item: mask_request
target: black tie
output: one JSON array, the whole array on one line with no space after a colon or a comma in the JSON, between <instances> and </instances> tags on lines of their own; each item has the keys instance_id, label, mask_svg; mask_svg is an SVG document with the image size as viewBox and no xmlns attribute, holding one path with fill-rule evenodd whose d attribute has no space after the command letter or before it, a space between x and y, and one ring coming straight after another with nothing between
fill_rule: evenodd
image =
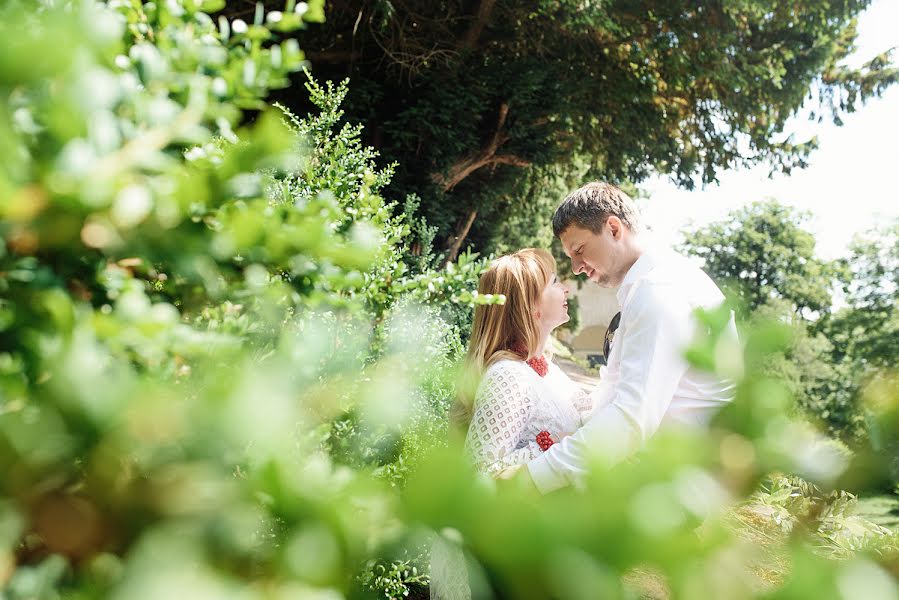
<instances>
[{"instance_id":1,"label":"black tie","mask_svg":"<svg viewBox=\"0 0 899 600\"><path fill-rule=\"evenodd\" d=\"M620 311L614 315L605 333L603 344L603 357L608 361L609 354L610 354L615 332L619 326L621 317L621 313Z\"/></svg>"}]
</instances>

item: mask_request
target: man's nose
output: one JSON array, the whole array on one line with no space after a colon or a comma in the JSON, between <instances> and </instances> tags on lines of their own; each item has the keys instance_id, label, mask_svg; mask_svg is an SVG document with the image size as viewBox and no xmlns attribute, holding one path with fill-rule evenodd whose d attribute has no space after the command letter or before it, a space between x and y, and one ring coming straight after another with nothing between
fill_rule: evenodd
<instances>
[{"instance_id":1,"label":"man's nose","mask_svg":"<svg viewBox=\"0 0 899 600\"><path fill-rule=\"evenodd\" d=\"M573 271L577 276L583 272L584 268L583 262L572 259L572 263Z\"/></svg>"}]
</instances>

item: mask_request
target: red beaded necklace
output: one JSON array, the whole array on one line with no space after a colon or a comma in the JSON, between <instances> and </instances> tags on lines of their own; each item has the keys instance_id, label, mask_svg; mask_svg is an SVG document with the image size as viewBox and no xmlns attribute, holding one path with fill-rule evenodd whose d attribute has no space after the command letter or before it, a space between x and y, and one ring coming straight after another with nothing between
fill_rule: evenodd
<instances>
[{"instance_id":1,"label":"red beaded necklace","mask_svg":"<svg viewBox=\"0 0 899 600\"><path fill-rule=\"evenodd\" d=\"M545 357L541 355L542 356L536 356L526 360L526 363L541 377L545 377L548 372L548 362ZM525 346L521 343L517 343L510 349L514 352L527 356L528 352Z\"/></svg>"}]
</instances>

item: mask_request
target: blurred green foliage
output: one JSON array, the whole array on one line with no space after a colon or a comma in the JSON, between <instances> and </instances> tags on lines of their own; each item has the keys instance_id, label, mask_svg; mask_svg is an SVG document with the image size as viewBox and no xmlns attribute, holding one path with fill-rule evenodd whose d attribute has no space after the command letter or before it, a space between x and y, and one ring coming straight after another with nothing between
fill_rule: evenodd
<instances>
[{"instance_id":1,"label":"blurred green foliage","mask_svg":"<svg viewBox=\"0 0 899 600\"><path fill-rule=\"evenodd\" d=\"M297 41L289 35L321 11L321 3L289 3L282 12L257 10L252 22L210 18L211 3L82 2L53 4L9 3L3 6L2 125L0 293L0 455L3 535L0 548L0 580L12 597L102 597L227 595L254 581L252 595L266 597L350 589L374 549L397 530L389 490L413 461L414 448L446 434L434 429L452 396L451 364L461 349L458 330L474 302L502 301L471 292L485 263L472 256L449 269L436 272L430 247L410 249L410 231L428 231L378 196L393 169L375 167L376 154L359 143L360 126L338 125L345 86L306 86L317 111L303 119L266 107L265 96L305 63ZM413 318L428 301L447 314ZM392 314L401 299L406 320Z\"/></svg>"},{"instance_id":2,"label":"blurred green foliage","mask_svg":"<svg viewBox=\"0 0 899 600\"><path fill-rule=\"evenodd\" d=\"M732 597L889 597L898 562L891 538L875 529L841 563L814 551L824 518L815 511L817 529L795 526L782 548L789 561L766 588L751 571L757 551L730 522L734 509L749 501L770 472L794 473L820 486L806 494L813 500L845 485L848 489L891 477L888 453L899 426L895 381L883 378L864 392L878 451L845 456L790 420L791 391L765 365L772 352L783 352L790 333L777 324L754 327L740 349L718 340L727 311L703 314L709 332L689 353L694 362L739 378L739 396L706 435L657 435L640 459L610 471L595 469L584 488L537 499L476 476L446 423L472 305L503 300L472 291L485 262L472 255L439 269L432 226L419 217L416 196L393 204L381 196L396 167L376 165L378 157L340 113L347 87L306 81L313 112L301 117L265 104L266 95L305 64L294 33L322 16L322 3L295 3L242 20L209 17L221 3L180 0L158 3L74 1L57 3L11 2L0 8L0 111L0 568L0 584L5 598L366 598L421 593L427 581L423 558L434 530L457 529L484 583L516 598L626 597L646 582L628 576L643 568L676 598ZM831 509L834 532L844 513Z\"/></svg>"}]
</instances>

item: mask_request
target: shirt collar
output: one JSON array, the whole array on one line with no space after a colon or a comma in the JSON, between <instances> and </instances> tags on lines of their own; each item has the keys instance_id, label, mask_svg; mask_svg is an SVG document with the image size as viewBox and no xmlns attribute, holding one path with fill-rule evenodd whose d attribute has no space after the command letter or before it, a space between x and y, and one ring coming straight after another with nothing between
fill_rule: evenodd
<instances>
[{"instance_id":1,"label":"shirt collar","mask_svg":"<svg viewBox=\"0 0 899 600\"><path fill-rule=\"evenodd\" d=\"M616 294L619 304L623 307L633 285L650 272L655 267L658 262L654 252L646 249L638 258L627 272Z\"/></svg>"}]
</instances>

